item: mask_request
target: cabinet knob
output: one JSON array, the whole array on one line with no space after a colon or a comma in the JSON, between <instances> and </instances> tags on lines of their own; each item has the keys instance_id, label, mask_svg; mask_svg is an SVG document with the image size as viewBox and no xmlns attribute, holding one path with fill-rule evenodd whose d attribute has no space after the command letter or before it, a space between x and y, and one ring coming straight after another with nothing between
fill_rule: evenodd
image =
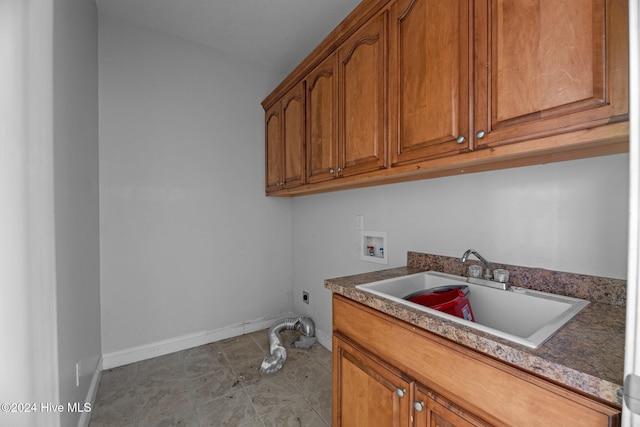
<instances>
[{"instance_id":1,"label":"cabinet knob","mask_svg":"<svg viewBox=\"0 0 640 427\"><path fill-rule=\"evenodd\" d=\"M404 397L405 393L406 393L406 389L402 388L398 388L396 391L396 393L400 398Z\"/></svg>"},{"instance_id":2,"label":"cabinet knob","mask_svg":"<svg viewBox=\"0 0 640 427\"><path fill-rule=\"evenodd\" d=\"M424 402L420 401L415 401L413 405L415 410L418 412L421 412L424 408L425 405Z\"/></svg>"},{"instance_id":3,"label":"cabinet knob","mask_svg":"<svg viewBox=\"0 0 640 427\"><path fill-rule=\"evenodd\" d=\"M462 135L461 135L457 137L456 141L458 144L462 144L465 140L465 137Z\"/></svg>"},{"instance_id":4,"label":"cabinet knob","mask_svg":"<svg viewBox=\"0 0 640 427\"><path fill-rule=\"evenodd\" d=\"M340 167L338 167L337 170L338 173L342 172L343 169Z\"/></svg>"},{"instance_id":5,"label":"cabinet knob","mask_svg":"<svg viewBox=\"0 0 640 427\"><path fill-rule=\"evenodd\" d=\"M480 139L484 138L486 134L484 130L479 130L476 134L476 138L479 139Z\"/></svg>"},{"instance_id":6,"label":"cabinet knob","mask_svg":"<svg viewBox=\"0 0 640 427\"><path fill-rule=\"evenodd\" d=\"M330 174L334 174L335 172L336 171L332 168L329 168L329 172Z\"/></svg>"}]
</instances>

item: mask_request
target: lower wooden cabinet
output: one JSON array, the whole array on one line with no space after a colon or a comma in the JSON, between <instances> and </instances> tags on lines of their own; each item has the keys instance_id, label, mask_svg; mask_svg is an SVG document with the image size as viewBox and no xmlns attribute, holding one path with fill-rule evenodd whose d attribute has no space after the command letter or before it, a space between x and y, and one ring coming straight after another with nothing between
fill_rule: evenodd
<instances>
[{"instance_id":1,"label":"lower wooden cabinet","mask_svg":"<svg viewBox=\"0 0 640 427\"><path fill-rule=\"evenodd\" d=\"M337 372L336 385L333 396L334 421L332 425L356 427L387 426L391 427L410 426L432 426L480 427L489 425L436 393L410 379L404 377L402 373L378 359L369 355L363 350L343 339L337 333L333 339L333 349L335 355L334 372Z\"/></svg>"},{"instance_id":2,"label":"lower wooden cabinet","mask_svg":"<svg viewBox=\"0 0 640 427\"><path fill-rule=\"evenodd\" d=\"M620 426L620 410L553 383L465 347L447 340L341 296L333 295L333 426L355 427L364 426L428 426L432 427L509 426Z\"/></svg>"},{"instance_id":3,"label":"lower wooden cabinet","mask_svg":"<svg viewBox=\"0 0 640 427\"><path fill-rule=\"evenodd\" d=\"M384 365L378 360L369 357L361 351L342 340L337 335L333 337L334 366L334 372L337 372L337 387L333 395L334 403L333 407L334 416L333 425L338 425L354 427L366 427L379 425L399 427L408 425L410 405L410 392L413 384L403 379L398 371Z\"/></svg>"}]
</instances>

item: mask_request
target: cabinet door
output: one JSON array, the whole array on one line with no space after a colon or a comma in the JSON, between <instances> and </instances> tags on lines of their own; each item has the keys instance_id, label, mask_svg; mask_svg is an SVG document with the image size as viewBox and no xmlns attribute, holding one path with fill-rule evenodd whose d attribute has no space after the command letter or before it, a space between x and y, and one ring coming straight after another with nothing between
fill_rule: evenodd
<instances>
[{"instance_id":1,"label":"cabinet door","mask_svg":"<svg viewBox=\"0 0 640 427\"><path fill-rule=\"evenodd\" d=\"M338 117L337 112L337 106L338 96L336 55L332 55L311 72L306 80L307 94L306 98L307 106L307 174L309 183L321 181L334 178L338 167L337 144L338 131L337 126Z\"/></svg>"},{"instance_id":2,"label":"cabinet door","mask_svg":"<svg viewBox=\"0 0 640 427\"><path fill-rule=\"evenodd\" d=\"M284 188L290 188L304 183L305 159L304 155L305 151L305 126L304 83L300 83L288 92L282 100L282 128L284 164Z\"/></svg>"},{"instance_id":3,"label":"cabinet door","mask_svg":"<svg viewBox=\"0 0 640 427\"><path fill-rule=\"evenodd\" d=\"M421 386L417 386L414 401L414 427L488 427L490 425L439 395Z\"/></svg>"},{"instance_id":4,"label":"cabinet door","mask_svg":"<svg viewBox=\"0 0 640 427\"><path fill-rule=\"evenodd\" d=\"M279 102L267 111L265 116L266 122L265 126L266 132L266 165L265 169L266 173L266 192L269 193L282 189L283 183L283 172L284 168L283 157L282 130L281 107L281 103Z\"/></svg>"},{"instance_id":5,"label":"cabinet door","mask_svg":"<svg viewBox=\"0 0 640 427\"><path fill-rule=\"evenodd\" d=\"M402 378L399 373L387 367L377 360L369 357L354 347L334 335L333 340L333 427L372 427L376 426L393 427L409 427L410 395L410 388L412 384Z\"/></svg>"},{"instance_id":6,"label":"cabinet door","mask_svg":"<svg viewBox=\"0 0 640 427\"><path fill-rule=\"evenodd\" d=\"M373 18L343 44L339 51L339 119L339 162L338 166L340 175L346 176L373 170L386 168L387 134L387 124L385 119L387 79L386 75L387 61L387 36L386 32L388 12L385 11Z\"/></svg>"},{"instance_id":7,"label":"cabinet door","mask_svg":"<svg viewBox=\"0 0 640 427\"><path fill-rule=\"evenodd\" d=\"M390 49L391 114L392 165L450 155L470 150L472 141L469 135L469 119L470 43L470 8L468 0L452 1L430 0L398 0L391 9L392 22L391 26Z\"/></svg>"},{"instance_id":8,"label":"cabinet door","mask_svg":"<svg viewBox=\"0 0 640 427\"><path fill-rule=\"evenodd\" d=\"M553 0L483 0L476 2L475 23L477 29L475 81L476 86L475 129L478 145L491 146L587 128L627 119L628 107L627 0L567 0L560 2Z\"/></svg>"}]
</instances>

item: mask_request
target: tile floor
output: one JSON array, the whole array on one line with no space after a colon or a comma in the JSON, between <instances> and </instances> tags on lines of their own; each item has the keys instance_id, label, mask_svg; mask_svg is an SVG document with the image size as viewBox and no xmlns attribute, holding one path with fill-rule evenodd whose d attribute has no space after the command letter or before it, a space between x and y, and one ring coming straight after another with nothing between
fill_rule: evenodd
<instances>
[{"instance_id":1,"label":"tile floor","mask_svg":"<svg viewBox=\"0 0 640 427\"><path fill-rule=\"evenodd\" d=\"M325 427L331 424L331 353L317 342L308 350L292 348L291 344L301 335L296 331L285 331L281 334L288 353L287 361L279 372L268 375L260 374L258 369L269 348L267 329L249 334L116 368L103 372L90 421L90 427L143 427L182 426L193 427L216 426L278 427L295 426Z\"/></svg>"}]
</instances>

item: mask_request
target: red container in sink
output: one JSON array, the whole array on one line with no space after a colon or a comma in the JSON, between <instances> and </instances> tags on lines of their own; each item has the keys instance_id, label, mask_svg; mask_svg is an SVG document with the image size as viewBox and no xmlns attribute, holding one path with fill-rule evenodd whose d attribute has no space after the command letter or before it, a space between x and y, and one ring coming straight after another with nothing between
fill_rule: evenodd
<instances>
[{"instance_id":1,"label":"red container in sink","mask_svg":"<svg viewBox=\"0 0 640 427\"><path fill-rule=\"evenodd\" d=\"M448 285L416 292L406 296L402 299L453 315L470 321L474 321L472 310L468 300L466 296L469 292L469 287L465 285Z\"/></svg>"}]
</instances>

